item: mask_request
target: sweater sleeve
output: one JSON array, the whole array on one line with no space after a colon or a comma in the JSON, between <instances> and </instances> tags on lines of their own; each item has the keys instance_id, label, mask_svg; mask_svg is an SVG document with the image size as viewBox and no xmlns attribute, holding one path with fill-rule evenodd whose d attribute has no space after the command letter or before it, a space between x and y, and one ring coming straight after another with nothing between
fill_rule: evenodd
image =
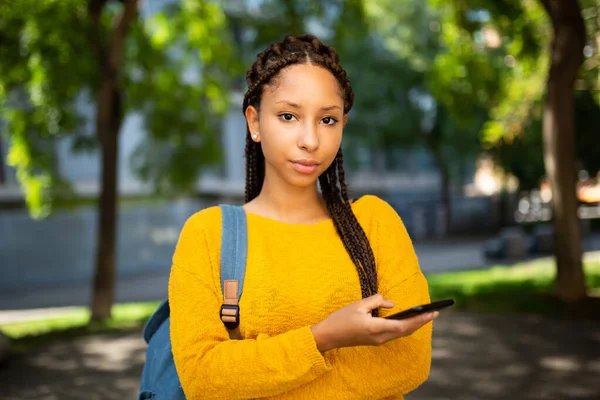
<instances>
[{"instance_id":1,"label":"sweater sleeve","mask_svg":"<svg viewBox=\"0 0 600 400\"><path fill-rule=\"evenodd\" d=\"M175 251L169 284L169 297L171 309L171 338L174 361L183 390L188 399L242 399L274 396L294 389L321 376L332 368L319 351L309 326L304 327L275 336L259 335L256 339L230 340L226 329L220 319L219 312L223 301L220 287L215 285L213 264L200 217L192 216L184 226Z\"/></svg>"}]
</instances>

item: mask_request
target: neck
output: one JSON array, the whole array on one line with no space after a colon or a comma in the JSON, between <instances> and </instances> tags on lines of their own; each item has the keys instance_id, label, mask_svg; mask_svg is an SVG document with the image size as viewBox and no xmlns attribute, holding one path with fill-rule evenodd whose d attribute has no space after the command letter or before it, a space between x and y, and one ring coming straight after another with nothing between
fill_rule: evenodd
<instances>
[{"instance_id":1,"label":"neck","mask_svg":"<svg viewBox=\"0 0 600 400\"><path fill-rule=\"evenodd\" d=\"M323 219L328 217L327 209L317 189L316 184L305 187L298 187L287 185L282 182L275 182L275 179L270 179L266 176L259 196L255 200L260 206L266 216L285 222L296 223L308 223Z\"/></svg>"}]
</instances>

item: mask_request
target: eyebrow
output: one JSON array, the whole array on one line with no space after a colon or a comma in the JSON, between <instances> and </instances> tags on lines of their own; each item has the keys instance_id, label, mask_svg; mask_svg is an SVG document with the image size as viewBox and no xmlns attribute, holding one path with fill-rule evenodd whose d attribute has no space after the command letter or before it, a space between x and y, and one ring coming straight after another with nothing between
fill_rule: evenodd
<instances>
[{"instance_id":1,"label":"eyebrow","mask_svg":"<svg viewBox=\"0 0 600 400\"><path fill-rule=\"evenodd\" d=\"M282 103L292 107L295 108L300 109L303 107L300 105L286 100L282 100L275 103L277 104ZM336 109L342 110L340 106L335 105L331 105L331 106L322 107L320 111L330 111Z\"/></svg>"}]
</instances>

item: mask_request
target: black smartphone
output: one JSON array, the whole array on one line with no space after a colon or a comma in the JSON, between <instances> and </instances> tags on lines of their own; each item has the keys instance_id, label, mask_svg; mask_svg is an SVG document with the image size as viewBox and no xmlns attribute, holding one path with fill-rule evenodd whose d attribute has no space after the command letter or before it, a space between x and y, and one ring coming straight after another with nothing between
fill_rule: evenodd
<instances>
[{"instance_id":1,"label":"black smartphone","mask_svg":"<svg viewBox=\"0 0 600 400\"><path fill-rule=\"evenodd\" d=\"M444 300L433 302L429 304L420 305L388 316L384 318L389 319L395 319L397 320L409 318L417 315L433 311L437 311L450 306L455 303L453 299Z\"/></svg>"}]
</instances>

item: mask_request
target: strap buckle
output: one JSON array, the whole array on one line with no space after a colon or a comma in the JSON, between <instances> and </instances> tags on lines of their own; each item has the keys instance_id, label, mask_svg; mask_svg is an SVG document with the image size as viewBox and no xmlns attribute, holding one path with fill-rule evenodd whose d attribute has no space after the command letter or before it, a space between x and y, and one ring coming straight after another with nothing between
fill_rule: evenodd
<instances>
[{"instance_id":1,"label":"strap buckle","mask_svg":"<svg viewBox=\"0 0 600 400\"><path fill-rule=\"evenodd\" d=\"M240 320L240 314L239 316L240 309L238 305L226 304L222 304L220 311L220 317L227 329L231 330L235 329L239 326Z\"/></svg>"}]
</instances>

